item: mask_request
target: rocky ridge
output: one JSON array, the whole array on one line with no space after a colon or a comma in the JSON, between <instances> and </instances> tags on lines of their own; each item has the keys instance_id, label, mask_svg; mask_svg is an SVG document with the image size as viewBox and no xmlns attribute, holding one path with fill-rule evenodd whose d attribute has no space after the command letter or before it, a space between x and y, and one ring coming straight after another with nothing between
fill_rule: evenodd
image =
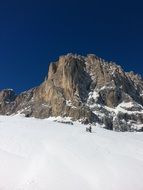
<instances>
[{"instance_id":1,"label":"rocky ridge","mask_svg":"<svg viewBox=\"0 0 143 190\"><path fill-rule=\"evenodd\" d=\"M69 117L73 120L78 120L84 123L98 123L108 129L119 131L143 131L143 82L142 77L131 72L126 72L118 65L112 62L108 62L92 54L85 56L70 54L68 54L60 57L59 60L50 64L48 75L40 86L29 90L18 95L13 90L9 89L0 91L0 114L7 115L16 114L18 113L23 114L27 117L45 118L61 116L62 117Z\"/></svg>"}]
</instances>

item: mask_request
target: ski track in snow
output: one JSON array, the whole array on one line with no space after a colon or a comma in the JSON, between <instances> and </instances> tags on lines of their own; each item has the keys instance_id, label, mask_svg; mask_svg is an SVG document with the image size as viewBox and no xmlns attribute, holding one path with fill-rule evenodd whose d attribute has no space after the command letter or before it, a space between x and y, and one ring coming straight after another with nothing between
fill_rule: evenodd
<instances>
[{"instance_id":1,"label":"ski track in snow","mask_svg":"<svg viewBox=\"0 0 143 190\"><path fill-rule=\"evenodd\" d=\"M93 128L93 133L89 133L85 132L85 126L76 122L72 125L54 122L50 119L45 119L43 120L31 118L25 118L22 116L0 116L0 190L106 190L143 190L143 133L133 132L117 132L106 130L97 126Z\"/></svg>"}]
</instances>

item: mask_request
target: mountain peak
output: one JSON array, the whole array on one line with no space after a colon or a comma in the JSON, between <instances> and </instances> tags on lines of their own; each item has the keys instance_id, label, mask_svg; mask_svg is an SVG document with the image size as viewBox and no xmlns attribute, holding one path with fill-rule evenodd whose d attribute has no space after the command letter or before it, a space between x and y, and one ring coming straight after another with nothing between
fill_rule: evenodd
<instances>
[{"instance_id":1,"label":"mountain peak","mask_svg":"<svg viewBox=\"0 0 143 190\"><path fill-rule=\"evenodd\" d=\"M50 63L48 76L40 86L23 93L6 103L0 91L0 96L3 100L0 109L0 114L6 114L21 113L28 117L32 116L40 118L55 117L59 116L64 117L69 117L73 120L78 120L84 123L98 123L104 127L110 129L125 131L140 130L143 128L143 81L141 77L131 72L126 72L118 65L112 62L108 62L101 58L100 58L93 54L88 54L87 56L83 56L69 53L69 54L60 56L58 61Z\"/></svg>"}]
</instances>

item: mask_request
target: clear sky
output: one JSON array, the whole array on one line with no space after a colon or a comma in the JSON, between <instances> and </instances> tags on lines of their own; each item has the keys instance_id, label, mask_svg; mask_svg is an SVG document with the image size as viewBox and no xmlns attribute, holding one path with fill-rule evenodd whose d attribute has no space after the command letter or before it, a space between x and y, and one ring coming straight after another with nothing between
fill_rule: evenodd
<instances>
[{"instance_id":1,"label":"clear sky","mask_svg":"<svg viewBox=\"0 0 143 190\"><path fill-rule=\"evenodd\" d=\"M7 88L14 88L18 93L40 84L47 74L48 68L48 64L53 61L57 60L58 56L71 52L85 55L89 53L93 53L107 60L115 61L123 67L127 71L133 70L143 75L143 1L121 0L57 0L26 0L22 1L8 0L0 1L0 89Z\"/></svg>"}]
</instances>

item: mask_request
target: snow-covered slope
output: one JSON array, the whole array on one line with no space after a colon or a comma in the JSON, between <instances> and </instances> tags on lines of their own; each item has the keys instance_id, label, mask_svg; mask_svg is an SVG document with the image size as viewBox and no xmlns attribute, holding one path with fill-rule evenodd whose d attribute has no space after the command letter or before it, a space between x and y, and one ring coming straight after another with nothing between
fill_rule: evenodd
<instances>
[{"instance_id":1,"label":"snow-covered slope","mask_svg":"<svg viewBox=\"0 0 143 190\"><path fill-rule=\"evenodd\" d=\"M25 118L21 116L0 116L0 190L106 190L143 190L143 133L133 132L134 133L124 132L126 133L109 131L99 127L98 126L93 128L93 133L89 133L85 132L85 126L75 122L74 125L54 122L52 119L47 119L43 120L31 118Z\"/></svg>"}]
</instances>

